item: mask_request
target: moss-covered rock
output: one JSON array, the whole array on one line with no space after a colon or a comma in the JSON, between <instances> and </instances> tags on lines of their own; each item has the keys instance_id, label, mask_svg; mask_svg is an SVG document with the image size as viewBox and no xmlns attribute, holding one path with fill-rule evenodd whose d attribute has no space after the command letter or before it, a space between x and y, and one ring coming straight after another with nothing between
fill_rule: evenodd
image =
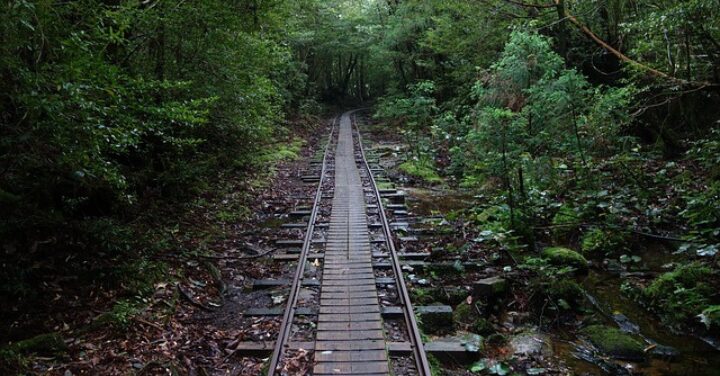
<instances>
[{"instance_id":1,"label":"moss-covered rock","mask_svg":"<svg viewBox=\"0 0 720 376\"><path fill-rule=\"evenodd\" d=\"M592 325L583 329L581 333L587 337L591 342L603 352L617 359L630 360L643 360L645 356L643 344L636 338L615 328L602 325Z\"/></svg>"},{"instance_id":2,"label":"moss-covered rock","mask_svg":"<svg viewBox=\"0 0 720 376\"><path fill-rule=\"evenodd\" d=\"M588 261L579 253L569 249L561 247L551 247L545 249L542 254L543 258L547 259L551 263L558 266L570 266L582 272L587 271L588 267Z\"/></svg>"},{"instance_id":3,"label":"moss-covered rock","mask_svg":"<svg viewBox=\"0 0 720 376\"><path fill-rule=\"evenodd\" d=\"M61 354L67 351L67 346L61 336L57 333L47 333L24 340L20 341L6 347L2 352L10 352L18 354L32 354L49 355L49 356Z\"/></svg>"},{"instance_id":4,"label":"moss-covered rock","mask_svg":"<svg viewBox=\"0 0 720 376\"><path fill-rule=\"evenodd\" d=\"M478 280L473 283L473 296L478 297L485 298L489 298L501 296L505 294L508 290L508 284L506 279L499 277L495 276Z\"/></svg>"},{"instance_id":5,"label":"moss-covered rock","mask_svg":"<svg viewBox=\"0 0 720 376\"><path fill-rule=\"evenodd\" d=\"M553 300L561 307L569 310L581 308L579 303L584 299L584 292L578 283L570 279L561 279L563 280L554 281L548 288L548 293ZM561 302L565 302L564 306Z\"/></svg>"}]
</instances>

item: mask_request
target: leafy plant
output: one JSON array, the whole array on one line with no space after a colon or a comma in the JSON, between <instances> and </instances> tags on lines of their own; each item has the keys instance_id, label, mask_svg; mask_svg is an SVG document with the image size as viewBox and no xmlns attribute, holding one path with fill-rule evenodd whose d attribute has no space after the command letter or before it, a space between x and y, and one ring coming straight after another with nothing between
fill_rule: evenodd
<instances>
[{"instance_id":1,"label":"leafy plant","mask_svg":"<svg viewBox=\"0 0 720 376\"><path fill-rule=\"evenodd\" d=\"M697 262L694 262L679 266L674 270L657 277L649 286L642 290L642 295L650 305L656 308L664 319L671 323L679 323L686 322L699 314L709 305L711 297L715 292L711 285L711 281L713 277L713 271L707 266Z\"/></svg>"},{"instance_id":2,"label":"leafy plant","mask_svg":"<svg viewBox=\"0 0 720 376\"><path fill-rule=\"evenodd\" d=\"M591 229L583 235L581 242L581 248L584 253L589 255L602 256L621 253L625 249L626 240L620 231L603 229L596 227Z\"/></svg>"}]
</instances>

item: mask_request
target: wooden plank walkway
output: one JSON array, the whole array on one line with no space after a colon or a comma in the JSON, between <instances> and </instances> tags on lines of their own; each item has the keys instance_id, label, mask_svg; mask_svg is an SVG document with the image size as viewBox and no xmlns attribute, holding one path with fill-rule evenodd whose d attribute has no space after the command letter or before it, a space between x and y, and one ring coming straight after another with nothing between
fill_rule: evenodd
<instances>
[{"instance_id":1,"label":"wooden plank walkway","mask_svg":"<svg viewBox=\"0 0 720 376\"><path fill-rule=\"evenodd\" d=\"M344 114L341 119L335 158L334 192L330 222L325 250L315 351L314 375L388 375L389 370L387 353L373 267L365 199L360 174L355 161L350 115Z\"/></svg>"}]
</instances>

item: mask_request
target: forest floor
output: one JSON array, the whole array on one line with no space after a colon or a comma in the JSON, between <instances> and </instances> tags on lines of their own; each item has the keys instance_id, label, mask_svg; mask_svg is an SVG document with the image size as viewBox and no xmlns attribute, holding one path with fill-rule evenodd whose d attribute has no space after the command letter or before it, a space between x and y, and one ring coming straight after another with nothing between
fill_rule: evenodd
<instances>
[{"instance_id":1,"label":"forest floor","mask_svg":"<svg viewBox=\"0 0 720 376\"><path fill-rule=\"evenodd\" d=\"M283 217L311 194L312 188L302 183L298 172L306 168L315 150L324 122L314 120L315 126L300 125L293 138L276 144L263 171L249 173L222 173L213 187L182 209L175 208L153 214L158 222L137 224L162 228L170 235L164 250L141 262L154 271L149 279L143 269L128 271L143 276L142 280L133 280L132 275L121 278L142 285L142 292L123 283L109 284L105 274L112 270L112 261L92 257L78 262L88 270L88 276L72 274L63 261L49 258L46 265L37 266L47 270L38 292L39 298L29 301L18 300L2 311L3 324L10 328L2 334L11 339L28 339L3 348L3 361L0 367L4 374L23 372L53 375L104 375L151 374L206 375L211 374L258 375L263 364L262 359L234 357L235 347L239 341L270 340L280 321L243 317L246 308L284 304L273 301L266 291L259 293L248 292L247 283L254 279L273 278L288 272L290 266L270 262L277 228ZM28 356L18 345L29 348L34 355Z\"/></svg>"},{"instance_id":2,"label":"forest floor","mask_svg":"<svg viewBox=\"0 0 720 376\"><path fill-rule=\"evenodd\" d=\"M113 285L100 283L111 268L107 259L64 260L86 266L89 276L63 274L62 259L39 267L49 271L41 285L41 303L28 310L29 302L18 302L2 312L8 338L32 338L33 356L25 356L20 349L11 354L4 348L4 359L14 359L2 368L8 374L23 368L31 373L69 376L86 374L261 375L266 359L241 355L237 347L243 341L273 341L281 319L243 316L248 308L283 308L287 291L282 288L254 291L248 285L254 279L287 278L297 265L272 261L273 243L280 225L288 220L287 213L306 202L316 187L303 183L301 178L326 131L320 126L277 145L278 154L293 148L290 158L275 158L269 170L252 176L225 174L219 178L224 182L180 212L167 211L156 216L171 235L166 250L141 261L153 277L142 281L143 289L127 285L141 282L131 279ZM636 374L659 375L713 375L720 366L711 338L692 337L671 331L631 298L622 296L622 284L628 279L657 275L662 266L675 259L662 242L648 244L650 266L643 271L617 270L590 260L588 272L567 278L555 275L541 279L538 270L518 261L518 250L507 247L509 234L498 229L492 221L477 223L478 214L492 217L489 199L432 176L407 172L406 144L395 128L367 118L363 131L371 152L390 173L391 180L406 193L410 225L400 233L419 238L403 251L431 253L428 260L436 266L405 269L414 305L452 305L454 321L448 326L422 326L428 340L450 338L476 344L480 357L467 362L449 359L433 360L438 374L457 375L491 374L566 375ZM629 348L604 348L581 328L586 326L624 329L610 341L630 343ZM290 369L290 374L304 374L305 369ZM538 293L537 285L550 287Z\"/></svg>"}]
</instances>

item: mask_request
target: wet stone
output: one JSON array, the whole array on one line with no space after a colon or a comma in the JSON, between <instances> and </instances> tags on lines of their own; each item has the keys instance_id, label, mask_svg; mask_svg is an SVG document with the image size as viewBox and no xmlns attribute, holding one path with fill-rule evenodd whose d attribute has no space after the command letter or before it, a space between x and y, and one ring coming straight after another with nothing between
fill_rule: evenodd
<instances>
[{"instance_id":1,"label":"wet stone","mask_svg":"<svg viewBox=\"0 0 720 376\"><path fill-rule=\"evenodd\" d=\"M552 355L552 346L548 337L539 333L529 332L525 332L513 336L510 340L510 346L512 349L514 354L519 355L524 355L541 354L547 356Z\"/></svg>"},{"instance_id":2,"label":"wet stone","mask_svg":"<svg viewBox=\"0 0 720 376\"><path fill-rule=\"evenodd\" d=\"M435 306L424 306L416 307L416 312L420 319L424 331L428 333L445 333L450 332L454 329L453 314L452 307L441 305Z\"/></svg>"},{"instance_id":3,"label":"wet stone","mask_svg":"<svg viewBox=\"0 0 720 376\"><path fill-rule=\"evenodd\" d=\"M492 277L478 280L473 283L473 296L478 297L484 298L500 296L506 293L508 288L507 281L499 276Z\"/></svg>"}]
</instances>

